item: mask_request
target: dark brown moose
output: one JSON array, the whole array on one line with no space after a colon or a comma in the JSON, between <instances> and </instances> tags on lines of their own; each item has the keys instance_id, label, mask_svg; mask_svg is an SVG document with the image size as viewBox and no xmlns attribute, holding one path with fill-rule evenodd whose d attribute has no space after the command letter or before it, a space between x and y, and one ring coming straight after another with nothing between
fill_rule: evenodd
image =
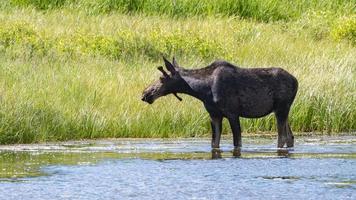
<instances>
[{"instance_id":1,"label":"dark brown moose","mask_svg":"<svg viewBox=\"0 0 356 200\"><path fill-rule=\"evenodd\" d=\"M219 148L220 139L222 128L222 120L224 117L228 119L233 133L233 142L235 149L240 149L241 145L241 130L239 117L250 118L260 118L274 112L277 120L278 138L278 148L289 147L293 147L294 143L294 137L288 122L288 114L297 92L298 84L296 78L281 68L241 68L229 63L225 61L216 61L204 68L198 69L185 69L179 66L174 58L172 63L165 58L163 58L166 68L171 73L169 74L161 67L157 68L163 74L160 78L145 89L143 93L142 100L151 104L158 98L170 94L174 94L180 101L181 99L176 93L182 93L190 95L202 101L211 118L212 136L212 140L211 145L214 150Z\"/></svg>"}]
</instances>

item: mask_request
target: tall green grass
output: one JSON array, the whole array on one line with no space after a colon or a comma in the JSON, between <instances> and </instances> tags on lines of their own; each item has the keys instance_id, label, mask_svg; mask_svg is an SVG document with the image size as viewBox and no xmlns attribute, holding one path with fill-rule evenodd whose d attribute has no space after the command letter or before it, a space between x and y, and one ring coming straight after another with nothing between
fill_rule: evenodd
<instances>
[{"instance_id":1,"label":"tall green grass","mask_svg":"<svg viewBox=\"0 0 356 200\"><path fill-rule=\"evenodd\" d=\"M11 0L8 4L10 6L26 7L31 6L43 10L61 8L71 8L83 10L90 14L100 14L114 12L118 12L128 14L141 13L147 15L165 15L177 17L203 16L238 16L244 18L250 18L261 21L266 21L289 20L301 17L305 12L312 11L320 11L344 14L355 12L355 0L296 0L292 1L278 0L73 0Z\"/></svg>"},{"instance_id":2,"label":"tall green grass","mask_svg":"<svg viewBox=\"0 0 356 200\"><path fill-rule=\"evenodd\" d=\"M173 19L169 16L153 16L125 15L112 13L108 15L89 15L85 12L74 12L70 9L57 9L41 12L35 9L14 9L1 10L0 17L1 24L0 29L0 143L22 143L90 138L113 137L187 137L207 135L210 131L208 116L201 103L188 96L183 96L184 102L179 102L171 96L160 99L152 105L147 105L140 101L141 91L160 75L155 66L162 65L161 55L176 56L181 65L189 68L206 66L215 59L221 58L244 67L267 66L281 66L296 76L299 81L300 88L290 116L292 129L297 132L312 131L327 133L356 131L356 49L352 41L354 30L351 26L339 23L345 16L336 17L323 12L310 12L294 22L263 23L233 18L200 17ZM273 114L265 118L256 120L243 120L243 135L260 131L275 131L275 122ZM223 133L230 133L226 125Z\"/></svg>"}]
</instances>

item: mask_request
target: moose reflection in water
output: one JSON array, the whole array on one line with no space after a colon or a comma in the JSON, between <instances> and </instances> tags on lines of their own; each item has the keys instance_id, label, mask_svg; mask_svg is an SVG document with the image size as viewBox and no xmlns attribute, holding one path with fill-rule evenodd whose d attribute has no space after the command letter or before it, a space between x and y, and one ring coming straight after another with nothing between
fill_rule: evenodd
<instances>
[{"instance_id":1,"label":"moose reflection in water","mask_svg":"<svg viewBox=\"0 0 356 200\"><path fill-rule=\"evenodd\" d=\"M225 61L216 61L204 68L198 69L187 69L180 67L174 58L172 63L165 58L163 58L166 68L170 73L169 75L161 66L157 69L162 72L162 76L146 88L143 93L142 100L150 104L160 97L170 94L175 95L179 100L183 100L176 93L182 93L190 95L202 101L210 116L212 131L212 140L211 145L213 149L219 149L220 138L222 130L222 118L227 118L230 124L233 135L234 152L239 152L241 145L241 130L239 117L250 118L260 118L274 112L277 120L278 138L277 148L290 147L294 147L294 137L288 122L288 115L292 104L297 93L298 85L297 79L286 71L280 68L241 68L229 63Z\"/></svg>"}]
</instances>

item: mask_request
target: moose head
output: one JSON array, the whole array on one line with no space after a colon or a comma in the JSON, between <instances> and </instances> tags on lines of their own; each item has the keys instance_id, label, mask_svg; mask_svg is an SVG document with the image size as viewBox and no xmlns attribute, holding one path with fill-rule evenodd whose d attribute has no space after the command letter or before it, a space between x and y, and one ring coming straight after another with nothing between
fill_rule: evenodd
<instances>
[{"instance_id":1,"label":"moose head","mask_svg":"<svg viewBox=\"0 0 356 200\"><path fill-rule=\"evenodd\" d=\"M169 75L165 70L164 70L162 66L157 67L157 68L161 73L162 71L162 76L156 81L151 84L143 91L142 98L141 100L151 104L157 99L160 97L170 94L174 94L178 99L178 100L182 101L182 100L177 94L178 90L183 86L185 82L179 73L179 67L174 57L173 56L173 61L172 63L168 61L164 56L163 58L166 68L170 73Z\"/></svg>"}]
</instances>

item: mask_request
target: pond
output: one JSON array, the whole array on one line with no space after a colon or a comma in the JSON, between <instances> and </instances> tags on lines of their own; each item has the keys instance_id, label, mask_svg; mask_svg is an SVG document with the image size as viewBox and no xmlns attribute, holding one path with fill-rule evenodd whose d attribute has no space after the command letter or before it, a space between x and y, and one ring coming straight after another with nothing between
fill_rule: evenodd
<instances>
[{"instance_id":1,"label":"pond","mask_svg":"<svg viewBox=\"0 0 356 200\"><path fill-rule=\"evenodd\" d=\"M76 141L69 142L26 145L0 145L0 199L157 199L306 199L356 199L356 136L351 136L335 137L298 138L295 147L286 151L277 151L274 139L263 139L243 138L243 148L239 157L234 157L232 151L232 139L222 140L222 153L218 156L210 152L210 139L127 139Z\"/></svg>"}]
</instances>

